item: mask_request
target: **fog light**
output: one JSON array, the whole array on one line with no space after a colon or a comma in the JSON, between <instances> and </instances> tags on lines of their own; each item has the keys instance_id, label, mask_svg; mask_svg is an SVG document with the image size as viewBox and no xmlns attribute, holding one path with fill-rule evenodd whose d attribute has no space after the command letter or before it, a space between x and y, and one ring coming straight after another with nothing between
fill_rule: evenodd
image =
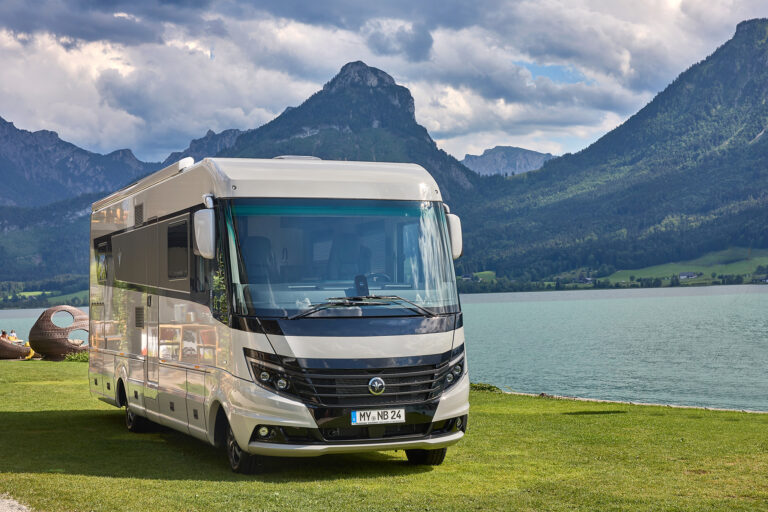
<instances>
[{"instance_id":1,"label":"fog light","mask_svg":"<svg viewBox=\"0 0 768 512\"><path fill-rule=\"evenodd\" d=\"M262 371L259 375L259 380L262 382L267 382L269 381L271 377L269 373L265 371Z\"/></svg>"},{"instance_id":2,"label":"fog light","mask_svg":"<svg viewBox=\"0 0 768 512\"><path fill-rule=\"evenodd\" d=\"M269 427L265 426L260 426L257 431L258 435L262 438L266 438L270 435L270 431Z\"/></svg>"},{"instance_id":3,"label":"fog light","mask_svg":"<svg viewBox=\"0 0 768 512\"><path fill-rule=\"evenodd\" d=\"M288 388L289 384L288 380L284 378L280 377L276 382L276 387L280 390L284 390Z\"/></svg>"},{"instance_id":4,"label":"fog light","mask_svg":"<svg viewBox=\"0 0 768 512\"><path fill-rule=\"evenodd\" d=\"M456 429L459 430L462 428L462 419L460 416L456 421Z\"/></svg>"},{"instance_id":5,"label":"fog light","mask_svg":"<svg viewBox=\"0 0 768 512\"><path fill-rule=\"evenodd\" d=\"M452 369L452 373L457 377L460 375L463 369L461 365L459 364L458 364Z\"/></svg>"},{"instance_id":6,"label":"fog light","mask_svg":"<svg viewBox=\"0 0 768 512\"><path fill-rule=\"evenodd\" d=\"M454 375L451 373L449 373L446 377L446 382L449 384L453 382L454 380Z\"/></svg>"}]
</instances>

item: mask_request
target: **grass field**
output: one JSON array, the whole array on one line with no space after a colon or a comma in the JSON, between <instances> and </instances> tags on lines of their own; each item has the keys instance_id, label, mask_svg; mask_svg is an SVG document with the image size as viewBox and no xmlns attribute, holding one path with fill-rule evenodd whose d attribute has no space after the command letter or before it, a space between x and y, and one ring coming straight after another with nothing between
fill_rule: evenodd
<instances>
[{"instance_id":1,"label":"grass field","mask_svg":"<svg viewBox=\"0 0 768 512\"><path fill-rule=\"evenodd\" d=\"M468 436L449 451L445 464L434 468L408 466L402 452L272 461L263 475L242 476L231 473L221 451L170 429L147 434L131 434L124 429L122 412L88 397L85 363L17 362L0 362L0 495L6 493L37 510L276 510L691 510L768 510L768 415L583 402L473 391Z\"/></svg>"},{"instance_id":2,"label":"grass field","mask_svg":"<svg viewBox=\"0 0 768 512\"><path fill-rule=\"evenodd\" d=\"M66 304L74 298L80 298L80 304L87 306L89 299L89 294L88 290L84 290L78 292L50 297L48 300L51 305Z\"/></svg>"},{"instance_id":3,"label":"grass field","mask_svg":"<svg viewBox=\"0 0 768 512\"><path fill-rule=\"evenodd\" d=\"M479 279L481 281L491 281L491 282L496 280L496 272L494 271L483 271L479 272L475 272L473 275Z\"/></svg>"},{"instance_id":4,"label":"grass field","mask_svg":"<svg viewBox=\"0 0 768 512\"><path fill-rule=\"evenodd\" d=\"M768 250L740 248L736 247L721 251L709 253L697 259L654 266L639 269L618 271L607 277L612 283L624 281L629 283L631 275L637 278L658 278L668 277L684 272L700 272L704 275L690 282L710 281L713 271L717 275L735 275L752 274L758 266L768 265Z\"/></svg>"}]
</instances>

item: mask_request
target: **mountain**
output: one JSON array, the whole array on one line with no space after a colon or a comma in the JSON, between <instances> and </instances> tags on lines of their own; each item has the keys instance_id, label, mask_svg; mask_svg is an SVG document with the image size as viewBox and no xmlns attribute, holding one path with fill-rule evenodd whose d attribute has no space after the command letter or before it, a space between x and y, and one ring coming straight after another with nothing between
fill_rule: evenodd
<instances>
[{"instance_id":1,"label":"mountain","mask_svg":"<svg viewBox=\"0 0 768 512\"><path fill-rule=\"evenodd\" d=\"M46 204L86 193L111 191L158 168L158 164L140 162L129 149L118 150L106 155L89 152L59 138L55 132L44 130L33 132L16 128L13 123L0 118L0 175L3 185L0 189L0 202L5 205L35 205Z\"/></svg>"},{"instance_id":2,"label":"mountain","mask_svg":"<svg viewBox=\"0 0 768 512\"><path fill-rule=\"evenodd\" d=\"M733 37L711 55L684 72L635 115L581 152L547 161L541 169L510 178L487 193L486 204L474 204L468 214L467 259L459 261L463 271L489 268L503 275L537 279L579 267L603 268L637 268L664 262L685 260L733 245L752 247L768 247L768 119L768 19L757 19L740 23Z\"/></svg>"},{"instance_id":3,"label":"mountain","mask_svg":"<svg viewBox=\"0 0 768 512\"><path fill-rule=\"evenodd\" d=\"M498 146L486 150L480 155L466 154L461 162L470 169L482 175L510 175L519 174L538 169L548 160L555 157L549 153L542 153L517 147L507 146Z\"/></svg>"},{"instance_id":4,"label":"mountain","mask_svg":"<svg viewBox=\"0 0 768 512\"><path fill-rule=\"evenodd\" d=\"M88 270L89 246L88 242L90 209L93 202L105 195L101 192L78 196L47 205L33 206L1 206L0 211L0 281L25 281L45 279L64 274L87 274Z\"/></svg>"},{"instance_id":5,"label":"mountain","mask_svg":"<svg viewBox=\"0 0 768 512\"><path fill-rule=\"evenodd\" d=\"M360 62L349 63L319 91L296 108L288 109L268 124L249 131L228 130L192 141L187 149L169 160L192 154L196 159L211 155L267 158L283 154L313 155L328 159L417 162L434 175L453 209L462 215L465 234L465 256L456 262L459 274L487 269L518 281L549 279L562 272L590 268L605 276L615 268L629 269L696 258L701 254L734 246L768 248L768 44L768 19L739 23L734 37L704 60L690 67L635 115L584 150L548 160L540 169L513 176L480 176L438 148L425 129L414 120L415 103L409 91L384 72ZM99 156L62 141L52 132L25 132L2 120L0 127L0 171L7 182L17 187L0 191L10 199L37 197L46 208L0 208L0 268L0 280L43 278L62 273L87 273L87 208L99 190L113 189L154 167L137 161L128 150ZM54 204L55 195L70 197L84 190L95 194ZM41 192L34 192L34 179L42 180ZM82 168L68 170L72 162L83 162Z\"/></svg>"},{"instance_id":6,"label":"mountain","mask_svg":"<svg viewBox=\"0 0 768 512\"><path fill-rule=\"evenodd\" d=\"M204 137L192 140L189 145L185 150L171 153L161 165L161 167L165 167L185 157L193 157L195 161L199 161L204 158L213 156L233 146L236 140L244 131L236 129L228 129L217 134L210 129Z\"/></svg>"},{"instance_id":7,"label":"mountain","mask_svg":"<svg viewBox=\"0 0 768 512\"><path fill-rule=\"evenodd\" d=\"M476 196L479 177L451 156L438 148L424 127L416 123L414 101L408 89L395 83L394 79L383 71L358 61L346 64L332 80L298 107L289 109L267 124L241 134L232 146L220 152L219 156L270 158L275 156L288 154L316 156L325 159L418 163L430 171L440 185L444 198L456 204Z\"/></svg>"}]
</instances>

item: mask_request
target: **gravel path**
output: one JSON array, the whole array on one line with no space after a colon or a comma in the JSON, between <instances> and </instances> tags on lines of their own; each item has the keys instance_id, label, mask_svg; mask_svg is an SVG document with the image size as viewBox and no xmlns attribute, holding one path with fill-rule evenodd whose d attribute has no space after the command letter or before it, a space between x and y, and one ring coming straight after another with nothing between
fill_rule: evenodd
<instances>
[{"instance_id":1,"label":"gravel path","mask_svg":"<svg viewBox=\"0 0 768 512\"><path fill-rule=\"evenodd\" d=\"M11 498L7 495L0 495L0 512L29 512L29 509Z\"/></svg>"}]
</instances>

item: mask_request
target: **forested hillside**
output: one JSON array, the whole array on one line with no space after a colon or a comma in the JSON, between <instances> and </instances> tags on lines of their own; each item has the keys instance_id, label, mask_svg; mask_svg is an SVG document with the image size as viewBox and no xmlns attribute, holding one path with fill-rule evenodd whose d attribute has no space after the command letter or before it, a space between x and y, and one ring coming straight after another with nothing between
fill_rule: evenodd
<instances>
[{"instance_id":1,"label":"forested hillside","mask_svg":"<svg viewBox=\"0 0 768 512\"><path fill-rule=\"evenodd\" d=\"M739 23L735 36L706 59L688 69L636 115L581 152L551 160L539 170L506 179L503 186L483 187L487 201L470 204L467 219L467 258L460 261L461 271L492 269L499 274L526 279L539 279L575 268L637 268L664 262L688 259L733 245L768 248L768 136L764 136L768 120L768 19Z\"/></svg>"}]
</instances>

